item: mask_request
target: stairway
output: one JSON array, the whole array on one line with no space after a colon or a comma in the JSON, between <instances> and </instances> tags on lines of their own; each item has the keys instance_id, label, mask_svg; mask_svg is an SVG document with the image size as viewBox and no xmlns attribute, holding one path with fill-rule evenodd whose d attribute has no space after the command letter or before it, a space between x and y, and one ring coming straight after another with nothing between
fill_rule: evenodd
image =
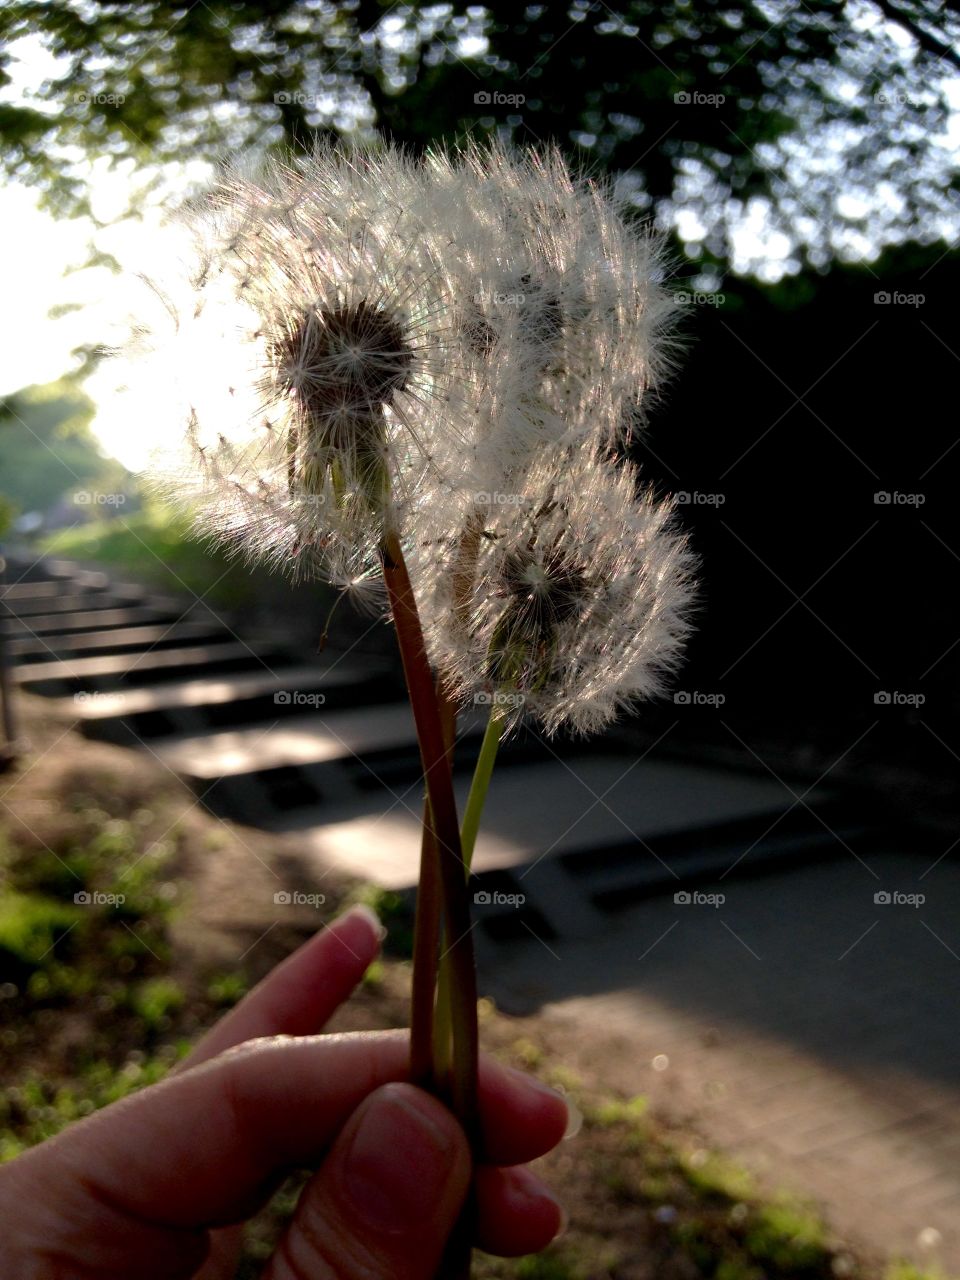
<instances>
[{"instance_id":1,"label":"stairway","mask_svg":"<svg viewBox=\"0 0 960 1280\"><path fill-rule=\"evenodd\" d=\"M57 560L8 565L7 586L0 588L0 622L19 688L47 699L90 738L147 750L185 780L209 808L223 818L278 831L294 831L320 873L329 865L410 892L417 877L421 796L419 759L411 714L389 663L348 652L311 656L288 649L274 636L242 635L213 612ZM772 778L631 755L601 740L588 744L557 743L529 734L504 744L474 860L477 936L496 946L518 939L590 938L646 899L697 891L716 882L836 856L849 840L869 839L869 832L827 788L818 789L800 805ZM480 714L460 717L455 782L462 805L482 724Z\"/></svg>"}]
</instances>

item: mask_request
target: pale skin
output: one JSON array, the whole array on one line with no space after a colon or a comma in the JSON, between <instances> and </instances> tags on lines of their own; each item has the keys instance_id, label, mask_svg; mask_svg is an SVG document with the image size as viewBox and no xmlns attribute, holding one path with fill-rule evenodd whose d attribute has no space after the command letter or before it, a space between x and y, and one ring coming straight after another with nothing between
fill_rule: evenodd
<instances>
[{"instance_id":1,"label":"pale skin","mask_svg":"<svg viewBox=\"0 0 960 1280\"><path fill-rule=\"evenodd\" d=\"M263 1275L266 1280L431 1280L473 1178L479 1248L507 1256L539 1251L560 1231L563 1210L528 1164L558 1144L567 1124L567 1107L559 1095L525 1075L483 1058L480 1068L482 1150L474 1168L460 1125L439 1101L407 1082L409 1043L406 1031L317 1035L354 988L379 948L379 929L370 914L356 910L337 919L289 957L207 1034L181 1068L168 1079L90 1116L0 1168L0 1229L5 1275L21 1280L223 1280L235 1274L241 1223L261 1207L289 1170L308 1166L313 1172L290 1224Z\"/></svg>"}]
</instances>

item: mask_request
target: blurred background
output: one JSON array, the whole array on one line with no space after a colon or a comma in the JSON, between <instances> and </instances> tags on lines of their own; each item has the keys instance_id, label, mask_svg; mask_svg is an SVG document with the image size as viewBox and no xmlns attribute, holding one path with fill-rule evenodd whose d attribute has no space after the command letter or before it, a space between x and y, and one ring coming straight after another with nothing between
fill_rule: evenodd
<instances>
[{"instance_id":1,"label":"blurred background","mask_svg":"<svg viewBox=\"0 0 960 1280\"><path fill-rule=\"evenodd\" d=\"M316 919L295 893L368 894L405 929L416 870L417 762L388 629L340 606L319 659L316 646L334 599L315 586L292 588L198 546L135 479L163 423L127 420L107 351L130 322L131 281L173 253L164 214L205 182L222 154L389 136L414 150L475 135L561 145L581 173L609 176L637 216L669 235L686 353L634 450L650 484L677 498L703 564L704 606L676 692L589 746L524 734L506 749L478 856L477 940L485 998L523 1029L487 1028L502 1050L580 1089L597 1164L561 1169L577 1202L572 1243L544 1276L871 1274L871 1266L960 1270L958 1080L960 660L956 522L960 104L960 20L933 0L502 4L268 3L12 3L0 11L0 151L7 302L0 319L0 525L6 562L7 887L16 902L0 919L5 1047L19 1071L65 1006L88 997L62 931L92 917L56 905L74 883L51 860L65 861L86 892L114 892L157 858L160 869L121 923L146 937L87 1038L124 1015L123 1053L163 1052L241 990L248 977ZM193 954L168 915L184 886L221 950L171 976L157 956ZM29 1115L57 1105L20 1076L7 1110L8 1155L62 1122ZM786 1182L825 1213L826 1229L757 1191L730 1153L767 1188ZM168 813L149 796L182 787L187 844L169 848ZM457 764L467 785L478 724L465 717ZM76 1080L80 1039L40 1072ZM630 1137L642 1126L655 1165L641 1167ZM658 1128L630 1102L650 1097ZM200 992L190 974L220 966Z\"/></svg>"}]
</instances>

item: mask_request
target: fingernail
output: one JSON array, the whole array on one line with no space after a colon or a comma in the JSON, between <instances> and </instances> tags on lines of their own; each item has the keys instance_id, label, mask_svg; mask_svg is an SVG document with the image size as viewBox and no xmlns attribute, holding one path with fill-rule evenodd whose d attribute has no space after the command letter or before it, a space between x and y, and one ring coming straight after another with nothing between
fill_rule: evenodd
<instances>
[{"instance_id":1,"label":"fingernail","mask_svg":"<svg viewBox=\"0 0 960 1280\"><path fill-rule=\"evenodd\" d=\"M387 930L383 925L379 917L372 907L364 903L359 903L351 907L346 916L361 917L369 923L379 941L383 941L387 934Z\"/></svg>"},{"instance_id":2,"label":"fingernail","mask_svg":"<svg viewBox=\"0 0 960 1280\"><path fill-rule=\"evenodd\" d=\"M432 1221L456 1160L456 1136L426 1111L437 1105L410 1085L390 1084L377 1091L367 1105L350 1146L343 1175L343 1187L358 1217L375 1232L389 1235L423 1231L425 1221Z\"/></svg>"},{"instance_id":3,"label":"fingernail","mask_svg":"<svg viewBox=\"0 0 960 1280\"><path fill-rule=\"evenodd\" d=\"M523 1082L525 1086L559 1100L563 1103L567 1111L567 1122L563 1136L564 1140L574 1137L581 1129L583 1122L583 1116L580 1110L564 1092L551 1086L541 1079L522 1070L511 1066L507 1069Z\"/></svg>"},{"instance_id":4,"label":"fingernail","mask_svg":"<svg viewBox=\"0 0 960 1280\"><path fill-rule=\"evenodd\" d=\"M574 1102L567 1098L566 1101L568 1113L568 1122L562 1140L569 1140L577 1136L582 1128L584 1117L581 1111Z\"/></svg>"}]
</instances>

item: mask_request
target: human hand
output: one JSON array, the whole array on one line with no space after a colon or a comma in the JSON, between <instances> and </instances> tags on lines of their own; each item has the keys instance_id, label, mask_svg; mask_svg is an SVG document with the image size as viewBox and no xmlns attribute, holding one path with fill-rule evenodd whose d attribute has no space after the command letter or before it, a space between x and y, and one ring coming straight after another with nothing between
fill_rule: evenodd
<instances>
[{"instance_id":1,"label":"human hand","mask_svg":"<svg viewBox=\"0 0 960 1280\"><path fill-rule=\"evenodd\" d=\"M90 1116L0 1168L0 1221L3 1225L5 1274L16 1280L222 1280L234 1275L239 1245L238 1225L261 1208L290 1169L316 1167L264 1277L269 1280L431 1280L473 1178L479 1248L507 1256L538 1251L556 1235L563 1223L560 1207L526 1163L556 1146L568 1118L562 1098L530 1077L482 1057L480 1066L481 1152L475 1169L460 1125L437 1100L406 1082L410 1041L406 1032L314 1034L349 995L378 950L380 930L371 914L356 908L327 927L282 963L204 1038L182 1068L168 1079Z\"/></svg>"}]
</instances>

